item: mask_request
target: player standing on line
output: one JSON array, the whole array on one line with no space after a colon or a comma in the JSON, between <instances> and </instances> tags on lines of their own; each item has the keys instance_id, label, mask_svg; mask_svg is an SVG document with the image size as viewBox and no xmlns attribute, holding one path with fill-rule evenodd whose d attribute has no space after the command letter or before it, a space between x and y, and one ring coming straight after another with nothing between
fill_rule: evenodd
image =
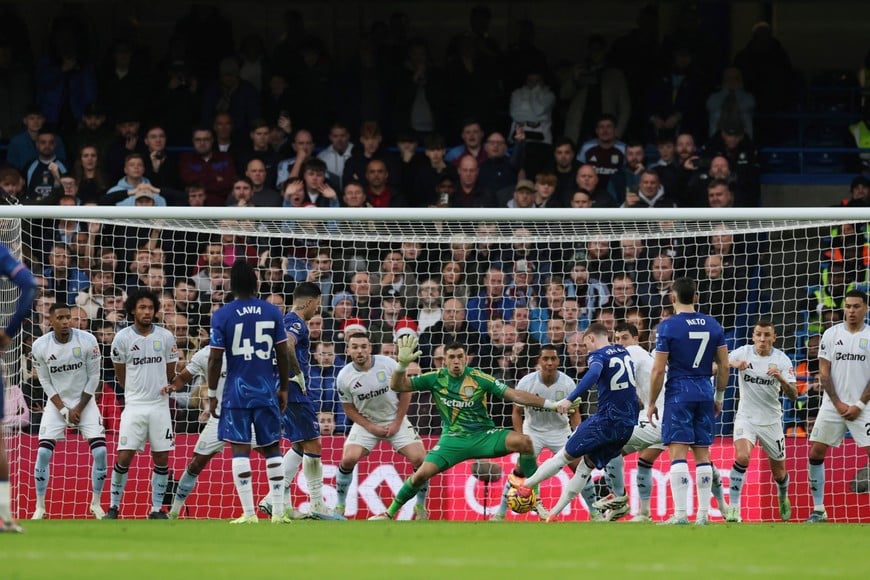
<instances>
[{"instance_id":1,"label":"player standing on line","mask_svg":"<svg viewBox=\"0 0 870 580\"><path fill-rule=\"evenodd\" d=\"M824 503L824 490L825 480L824 461L829 446L840 446L847 428L858 446L870 455L870 410L865 408L870 400L870 328L865 323L868 310L867 294L854 288L846 293L844 301L844 321L826 330L822 336L819 354L819 370L821 385L824 390L823 401L810 436L809 477L814 507L807 523L825 522L828 518Z\"/></svg>"},{"instance_id":2,"label":"player standing on line","mask_svg":"<svg viewBox=\"0 0 870 580\"><path fill-rule=\"evenodd\" d=\"M432 477L467 459L501 457L513 452L531 455L533 448L531 437L511 430L496 428L488 412L487 395L498 396L508 401L538 408L556 409L556 403L526 392L518 391L489 375L468 366L468 356L462 343L452 342L444 345L446 368L409 378L406 373L407 366L420 357L417 338L411 335L398 338L398 365L391 378L391 389L397 392L430 391L443 421L442 434L437 444L428 452L423 463L403 484L387 511L369 519L376 520L392 520L401 508L425 486Z\"/></svg>"},{"instance_id":3,"label":"player standing on line","mask_svg":"<svg viewBox=\"0 0 870 580\"><path fill-rule=\"evenodd\" d=\"M167 488L169 451L174 448L174 436L168 396L163 393L163 388L174 379L178 355L175 338L171 332L152 322L159 309L159 298L148 289L139 289L130 293L125 303L125 310L133 319L133 324L119 331L112 342L111 355L117 380L125 394L125 408L121 415L116 461L112 473L110 506L104 519L118 519L122 497L127 483L129 467L137 451L143 450L146 441L150 442L154 465L152 477L152 504L148 519L167 519L166 513L162 511L163 499Z\"/></svg>"},{"instance_id":4,"label":"player standing on line","mask_svg":"<svg viewBox=\"0 0 870 580\"><path fill-rule=\"evenodd\" d=\"M20 294L16 303L15 310L8 322L5 329L0 329L0 351L6 350L10 345L12 340L20 330L22 321L29 314L37 292L37 284L30 270L16 259L5 245L0 244L0 275L12 281L20 290ZM3 435L0 431L0 532L21 533L23 530L12 516L11 507L11 489L9 479L9 468ZM0 373L0 422L2 422L4 405L3 397L4 387L2 373Z\"/></svg>"},{"instance_id":5,"label":"player standing on line","mask_svg":"<svg viewBox=\"0 0 870 580\"><path fill-rule=\"evenodd\" d=\"M411 393L397 394L390 389L390 380L398 364L392 359L381 355L372 356L370 340L364 333L355 333L346 337L347 350L350 361L339 373L336 380L336 386L345 414L353 423L345 443L337 477L338 504L336 508L337 513L344 515L347 493L352 480L353 469L361 459L370 453L380 440L387 440L398 453L408 459L416 470L423 463L426 452L420 437L406 416L411 400ZM425 504L428 485L424 485L417 494L414 509L415 518L419 520L429 519Z\"/></svg>"},{"instance_id":6,"label":"player standing on line","mask_svg":"<svg viewBox=\"0 0 870 580\"><path fill-rule=\"evenodd\" d=\"M574 475L565 486L547 521L556 521L560 513L584 488L595 468L601 469L614 457L618 456L631 435L636 424L639 410L633 364L627 350L620 345L610 345L609 332L603 324L593 322L584 333L582 338L589 351L587 372L569 395L557 403L558 412L566 412L574 402L596 385L598 392L598 411L578 426L563 447L551 458L544 462L532 476L524 480L512 474L509 478L509 483L523 494L531 493L529 489L554 476L565 466L576 459L581 459Z\"/></svg>"},{"instance_id":7,"label":"player standing on line","mask_svg":"<svg viewBox=\"0 0 870 580\"><path fill-rule=\"evenodd\" d=\"M752 337L753 344L742 346L729 354L729 366L738 370L739 404L735 418L733 439L736 455L730 474L730 504L725 516L727 522L741 522L740 497L746 471L749 465L753 446L758 440L769 459L770 469L778 488L780 518L787 522L791 515L791 505L788 497L789 479L785 464L785 440L782 427L782 408L779 397L781 391L794 402L797 397L796 379L791 361L782 351L773 347L777 334L771 321L762 319L755 324Z\"/></svg>"},{"instance_id":8,"label":"player standing on line","mask_svg":"<svg viewBox=\"0 0 870 580\"><path fill-rule=\"evenodd\" d=\"M537 471L537 458L544 448L556 453L564 447L572 432L580 422L580 414L574 408L569 415L561 415L552 411L532 407L527 410L516 403L513 407L512 420L514 431L528 435L532 439L533 451L528 455L520 455L514 474L521 477L529 477ZM558 370L560 361L558 348L549 344L541 347L538 362L539 369L523 377L515 389L528 392L549 400L557 402L565 398L576 386L575 382L564 373ZM508 507L508 493L511 488L510 482L506 482L500 503L495 514L491 518L491 522L504 520ZM534 508L540 519L545 520L549 514L539 497ZM572 468L576 468L576 463L572 463Z\"/></svg>"},{"instance_id":9,"label":"player standing on line","mask_svg":"<svg viewBox=\"0 0 870 580\"><path fill-rule=\"evenodd\" d=\"M655 359L651 373L647 420L655 425L659 419L657 401L664 385L665 373L667 369L664 410L661 420L662 438L668 449L671 461L670 476L674 513L664 524L687 524L687 501L690 478L687 459L691 447L696 464L696 478L699 508L694 523L705 526L710 503L713 472L709 449L713 441L715 416L720 412L729 377L728 354L723 329L713 317L693 311L697 285L691 278L681 277L672 284L671 293L675 314L660 324L657 331ZM710 383L716 363L716 388Z\"/></svg>"},{"instance_id":10,"label":"player standing on line","mask_svg":"<svg viewBox=\"0 0 870 580\"><path fill-rule=\"evenodd\" d=\"M75 427L88 442L93 456L92 473L92 497L89 510L97 520L106 516L100 502L107 472L107 458L105 432L94 395L100 382L101 354L97 339L91 333L71 328L72 321L70 307L60 302L49 307L49 321L52 331L39 338L33 343L32 354L34 365L47 400L39 427L39 443L34 471L36 494L36 508L31 519L44 519L46 515L45 498L50 476L50 461L58 439L64 439L67 427Z\"/></svg>"},{"instance_id":11,"label":"player standing on line","mask_svg":"<svg viewBox=\"0 0 870 580\"><path fill-rule=\"evenodd\" d=\"M258 523L254 501L250 458L252 430L266 460L266 475L269 482L272 505L276 507L272 515L272 523L283 523L290 520L283 516L283 463L280 449L281 427L281 413L286 408L289 376L289 350L280 310L275 306L256 297L258 282L254 268L242 258L232 264L230 275L230 288L236 299L215 312L212 318L208 364L208 392L211 416L217 417L218 389L225 357L226 361L226 378L221 400L218 435L221 440L230 443L233 455L232 466L233 478L244 513L231 524ZM276 381L273 359L277 361L278 377Z\"/></svg>"},{"instance_id":12,"label":"player standing on line","mask_svg":"<svg viewBox=\"0 0 870 580\"><path fill-rule=\"evenodd\" d=\"M317 417L318 407L306 393L306 377L310 376L310 338L307 323L319 310L321 301L321 291L318 286L310 282L302 282L294 291L291 311L284 316L283 324L287 334L291 377L289 385L288 403L282 417L284 436L292 442L292 447L284 456L284 516L293 517L296 513L292 506L290 489L301 465L308 487L310 502L309 516L316 519L345 519L332 515L322 500L323 476L321 458L322 450L319 423ZM266 497L258 506L266 513L275 514L274 508Z\"/></svg>"},{"instance_id":13,"label":"player standing on line","mask_svg":"<svg viewBox=\"0 0 870 580\"><path fill-rule=\"evenodd\" d=\"M661 425L652 423L647 420L646 405L649 401L650 379L654 357L639 345L639 332L633 324L621 323L614 328L614 341L627 349L634 363L637 392L639 401L643 405L631 437L622 450L622 454L609 462L605 468L608 485L613 490L612 494L592 504L594 508L607 510L603 517L607 521L614 521L629 512L628 497L625 493L624 474L624 456L637 452L639 455L637 465L637 484L639 499L639 512L629 521L636 522L651 522L650 506L652 486L652 469L655 461L666 448L662 443ZM719 508L724 512L726 505L724 501L721 477L717 468L711 464L713 471L712 493L717 499ZM656 402L657 407L664 408L664 392L660 392Z\"/></svg>"}]
</instances>

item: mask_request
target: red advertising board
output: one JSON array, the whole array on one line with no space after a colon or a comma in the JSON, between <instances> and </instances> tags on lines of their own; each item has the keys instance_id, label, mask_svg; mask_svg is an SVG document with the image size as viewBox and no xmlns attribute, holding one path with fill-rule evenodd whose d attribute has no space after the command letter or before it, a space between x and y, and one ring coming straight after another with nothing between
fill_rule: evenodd
<instances>
[{"instance_id":1,"label":"red advertising board","mask_svg":"<svg viewBox=\"0 0 870 580\"><path fill-rule=\"evenodd\" d=\"M487 486L472 475L472 462L466 462L435 478L430 485L428 507L433 518L456 520L482 520L498 505L504 482L503 478ZM91 484L89 451L86 442L74 438L58 443L51 466L51 481L47 501L49 515L54 518L88 517ZM410 464L382 443L357 468L348 498L346 513L349 518L361 519L383 511L411 471ZM870 494L853 493L848 486L857 470L867 465L867 456L848 438L840 448L830 450L826 464L826 503L829 516L833 521L870 523ZM201 476L196 489L188 500L186 517L228 519L239 515L238 499L231 478L229 450L213 458ZM763 453L756 448L743 488L742 513L744 521L774 521L778 519L776 490ZM18 517L27 518L34 509L33 465L38 439L30 434L7 438L13 461L13 479ZM807 439L788 439L788 468L792 482L790 495L793 506L793 522L808 517L812 505L806 469L809 446ZM122 507L122 517L145 517L150 507L151 458L141 453L131 467ZM336 504L335 480L343 439L339 437L324 437L324 498L329 505ZM653 519L665 519L670 512L667 454L655 463L652 505ZM171 469L176 479L181 476L193 450L197 436L180 434L176 438L176 449L171 455ZM718 438L711 450L712 459L726 480L734 457L731 438ZM541 485L541 494L546 506L554 504L570 474L567 470ZM636 474L636 455L625 459L626 486L630 486L632 513L637 511ZM588 520L588 513L579 498L562 515L568 520ZM293 488L297 509L306 510L305 479L300 473ZM513 467L513 457L488 460L499 466L505 474ZM255 498L266 496L265 477L255 477ZM255 474L264 474L262 459L255 455L252 463ZM410 519L413 500L400 511L400 519ZM116 442L110 438L109 478ZM107 480L103 495L104 508L108 505L109 485ZM435 437L426 437L424 442L428 448L434 445ZM719 511L711 510L712 519L718 519ZM520 519L534 517L508 515Z\"/></svg>"}]
</instances>

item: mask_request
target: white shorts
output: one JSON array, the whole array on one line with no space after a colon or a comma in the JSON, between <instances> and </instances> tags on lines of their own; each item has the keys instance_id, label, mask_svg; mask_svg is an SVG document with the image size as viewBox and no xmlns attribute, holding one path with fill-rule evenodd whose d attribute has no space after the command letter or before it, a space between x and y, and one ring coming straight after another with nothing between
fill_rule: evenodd
<instances>
[{"instance_id":1,"label":"white shorts","mask_svg":"<svg viewBox=\"0 0 870 580\"><path fill-rule=\"evenodd\" d=\"M344 445L357 445L362 447L368 451L372 451L379 441L383 440L388 441L395 450L400 450L409 445L415 443L420 443L422 446L422 441L415 429L406 416L403 422L397 433L390 437L381 437L374 435L358 424L353 424L348 434Z\"/></svg>"},{"instance_id":2,"label":"white shorts","mask_svg":"<svg viewBox=\"0 0 870 580\"><path fill-rule=\"evenodd\" d=\"M210 416L204 428L200 433L194 449L194 453L202 455L209 456L220 452L224 449L226 442L222 441L218 438L218 429L219 419L212 416ZM251 447L258 448L254 431L252 426Z\"/></svg>"},{"instance_id":3,"label":"white shorts","mask_svg":"<svg viewBox=\"0 0 870 580\"><path fill-rule=\"evenodd\" d=\"M547 432L529 431L525 433L531 438L533 445L533 454L536 458L544 449L548 449L555 454L564 447L568 439L571 435L571 430L566 428L562 430Z\"/></svg>"},{"instance_id":4,"label":"white shorts","mask_svg":"<svg viewBox=\"0 0 870 580\"><path fill-rule=\"evenodd\" d=\"M64 418L54 404L48 403L44 409L39 428L39 440L63 440L68 427ZM105 430L103 426L103 421L95 400L92 398L85 407L81 414L79 425L71 428L77 428L82 437L89 440L95 438L105 437Z\"/></svg>"},{"instance_id":5,"label":"white shorts","mask_svg":"<svg viewBox=\"0 0 870 580\"><path fill-rule=\"evenodd\" d=\"M150 443L152 452L165 452L174 448L174 435L169 407L167 403L162 403L155 405L128 405L121 414L118 443L118 450L131 450L140 451L144 450L146 441Z\"/></svg>"},{"instance_id":6,"label":"white shorts","mask_svg":"<svg viewBox=\"0 0 870 580\"><path fill-rule=\"evenodd\" d=\"M648 421L646 409L642 409L638 418L638 424L635 426L631 437L623 448L623 454L629 454L642 451L649 448L664 450L668 447L662 443L661 420L654 425Z\"/></svg>"},{"instance_id":7,"label":"white shorts","mask_svg":"<svg viewBox=\"0 0 870 580\"><path fill-rule=\"evenodd\" d=\"M870 405L862 411L855 421L847 421L839 414L834 406L826 396L818 414L810 436L810 441L819 442L832 447L838 447L841 443L847 429L848 429L856 443L861 448L870 447L870 409Z\"/></svg>"},{"instance_id":8,"label":"white shorts","mask_svg":"<svg viewBox=\"0 0 870 580\"><path fill-rule=\"evenodd\" d=\"M748 440L753 446L759 441L762 448L771 460L778 461L782 461L786 459L785 445L785 439L781 423L776 423L769 425L756 425L738 413L735 418L733 434L733 440L736 441L741 439Z\"/></svg>"}]
</instances>

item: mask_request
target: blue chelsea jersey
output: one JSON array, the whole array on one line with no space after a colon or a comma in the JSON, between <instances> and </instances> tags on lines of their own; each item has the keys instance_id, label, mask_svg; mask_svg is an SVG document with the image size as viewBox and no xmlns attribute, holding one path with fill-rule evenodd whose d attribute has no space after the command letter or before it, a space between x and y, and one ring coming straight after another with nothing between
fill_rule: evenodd
<instances>
[{"instance_id":1,"label":"blue chelsea jersey","mask_svg":"<svg viewBox=\"0 0 870 580\"><path fill-rule=\"evenodd\" d=\"M668 353L668 372L665 393L666 400L677 397L687 400L713 400L713 388L711 380L717 350L725 344L724 331L719 323L711 316L701 313L679 313L660 323L658 327L655 352Z\"/></svg>"},{"instance_id":2,"label":"blue chelsea jersey","mask_svg":"<svg viewBox=\"0 0 870 580\"><path fill-rule=\"evenodd\" d=\"M260 299L252 298L243 300L236 300L220 308L212 317L211 337L210 344L213 349L222 349L226 354L227 374L221 408L250 408L276 405L278 381L274 368L275 345L287 340L279 309L273 305Z\"/></svg>"},{"instance_id":3,"label":"blue chelsea jersey","mask_svg":"<svg viewBox=\"0 0 870 580\"><path fill-rule=\"evenodd\" d=\"M288 336L292 336L295 340L295 352L297 360L304 377L308 382L310 375L310 341L309 330L306 321L296 313L291 311L284 316L283 324ZM294 381L290 381L288 402L302 402L310 400Z\"/></svg>"},{"instance_id":4,"label":"blue chelsea jersey","mask_svg":"<svg viewBox=\"0 0 870 580\"><path fill-rule=\"evenodd\" d=\"M590 368L595 364L601 365L601 371L597 382L598 400L598 412L613 417L625 418L629 423L635 423L639 412L634 367L630 353L620 345L610 345L590 353L586 359Z\"/></svg>"}]
</instances>

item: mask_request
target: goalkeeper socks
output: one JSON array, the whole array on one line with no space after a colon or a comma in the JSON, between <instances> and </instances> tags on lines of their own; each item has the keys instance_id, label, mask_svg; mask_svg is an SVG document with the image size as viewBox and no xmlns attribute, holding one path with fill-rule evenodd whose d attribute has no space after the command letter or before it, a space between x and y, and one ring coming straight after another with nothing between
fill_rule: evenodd
<instances>
[{"instance_id":1,"label":"goalkeeper socks","mask_svg":"<svg viewBox=\"0 0 870 580\"><path fill-rule=\"evenodd\" d=\"M697 517L706 517L708 513L712 495L711 491L712 481L712 467L711 463L700 463L696 465L696 481L698 496L698 510Z\"/></svg>"},{"instance_id":2,"label":"goalkeeper socks","mask_svg":"<svg viewBox=\"0 0 870 580\"><path fill-rule=\"evenodd\" d=\"M113 470L110 487L110 507L120 508L122 498L127 481L128 475L128 467L122 467L116 463L113 468Z\"/></svg>"},{"instance_id":3,"label":"goalkeeper socks","mask_svg":"<svg viewBox=\"0 0 870 580\"><path fill-rule=\"evenodd\" d=\"M337 503L339 505L346 505L346 500L348 492L353 480L353 470L346 471L341 467L339 467L336 479Z\"/></svg>"},{"instance_id":4,"label":"goalkeeper socks","mask_svg":"<svg viewBox=\"0 0 870 580\"><path fill-rule=\"evenodd\" d=\"M100 439L91 441L91 450L93 459L92 470L92 505L99 505L104 487L107 474L107 453L105 440L101 438Z\"/></svg>"},{"instance_id":5,"label":"goalkeeper socks","mask_svg":"<svg viewBox=\"0 0 870 580\"><path fill-rule=\"evenodd\" d=\"M574 475L565 486L559 499L554 507L550 511L551 515L557 515L583 490L590 478L593 468L587 465L585 461L581 460Z\"/></svg>"},{"instance_id":6,"label":"goalkeeper socks","mask_svg":"<svg viewBox=\"0 0 870 580\"><path fill-rule=\"evenodd\" d=\"M427 480L419 489L416 494L415 499L416 505L425 507L427 494L429 489L429 484Z\"/></svg>"},{"instance_id":7,"label":"goalkeeper socks","mask_svg":"<svg viewBox=\"0 0 870 580\"><path fill-rule=\"evenodd\" d=\"M527 478L525 482L525 487L533 487L555 475L566 465L570 462L563 449L541 465L532 476Z\"/></svg>"},{"instance_id":8,"label":"goalkeeper socks","mask_svg":"<svg viewBox=\"0 0 870 580\"><path fill-rule=\"evenodd\" d=\"M732 466L730 474L730 481L729 502L731 506L739 509L742 490L746 470L748 466L743 465L735 461Z\"/></svg>"},{"instance_id":9,"label":"goalkeeper socks","mask_svg":"<svg viewBox=\"0 0 870 580\"><path fill-rule=\"evenodd\" d=\"M180 512L183 505L186 500L192 492L195 486L198 475L191 474L189 470L185 469L184 473L177 483L176 491L170 511L174 513Z\"/></svg>"},{"instance_id":10,"label":"goalkeeper socks","mask_svg":"<svg viewBox=\"0 0 870 580\"><path fill-rule=\"evenodd\" d=\"M626 495L624 479L624 461L621 454L608 461L605 467L605 474L608 485L615 496L622 497Z\"/></svg>"},{"instance_id":11,"label":"goalkeeper socks","mask_svg":"<svg viewBox=\"0 0 870 580\"><path fill-rule=\"evenodd\" d=\"M12 520L11 509L11 491L9 479L0 479L0 521L8 522Z\"/></svg>"},{"instance_id":12,"label":"goalkeeper socks","mask_svg":"<svg viewBox=\"0 0 870 580\"><path fill-rule=\"evenodd\" d=\"M790 483L790 478L787 472L785 476L782 481L776 481L778 489L778 493L780 497L787 497Z\"/></svg>"},{"instance_id":13,"label":"goalkeeper socks","mask_svg":"<svg viewBox=\"0 0 870 580\"><path fill-rule=\"evenodd\" d=\"M50 476L50 461L53 453L54 443L47 441L40 441L35 464L34 473L36 492L36 500L37 508L45 510L45 498Z\"/></svg>"},{"instance_id":14,"label":"goalkeeper socks","mask_svg":"<svg viewBox=\"0 0 870 580\"><path fill-rule=\"evenodd\" d=\"M152 474L152 512L157 512L161 511L168 484L168 465L162 466L155 465Z\"/></svg>"},{"instance_id":15,"label":"goalkeeper socks","mask_svg":"<svg viewBox=\"0 0 870 580\"><path fill-rule=\"evenodd\" d=\"M403 484L387 511L387 512L393 519L403 505L408 502L411 498L415 496L422 487L422 486L413 486L410 476Z\"/></svg>"},{"instance_id":16,"label":"goalkeeper socks","mask_svg":"<svg viewBox=\"0 0 870 580\"><path fill-rule=\"evenodd\" d=\"M266 458L266 474L270 491L269 495L272 503L272 512L273 516L280 516L285 512L284 493L284 473L283 458L277 450L275 455Z\"/></svg>"},{"instance_id":17,"label":"goalkeeper socks","mask_svg":"<svg viewBox=\"0 0 870 580\"><path fill-rule=\"evenodd\" d=\"M690 478L689 469L686 460L674 460L671 465L670 472L671 491L674 505L674 515L679 518L687 518L687 501Z\"/></svg>"},{"instance_id":18,"label":"goalkeeper socks","mask_svg":"<svg viewBox=\"0 0 870 580\"><path fill-rule=\"evenodd\" d=\"M809 462L809 480L814 504L813 511L825 511L824 500L825 473L824 466L824 460L811 460Z\"/></svg>"},{"instance_id":19,"label":"goalkeeper socks","mask_svg":"<svg viewBox=\"0 0 870 580\"><path fill-rule=\"evenodd\" d=\"M298 472L303 460L302 454L293 447L284 456L284 502L287 506L291 505L290 490L292 483Z\"/></svg>"},{"instance_id":20,"label":"goalkeeper socks","mask_svg":"<svg viewBox=\"0 0 870 580\"><path fill-rule=\"evenodd\" d=\"M234 456L232 460L232 470L234 483L243 509L243 515L247 517L255 514L253 492L251 482L251 467L250 458L246 455L239 456Z\"/></svg>"},{"instance_id":21,"label":"goalkeeper socks","mask_svg":"<svg viewBox=\"0 0 870 580\"><path fill-rule=\"evenodd\" d=\"M312 511L321 510L323 506L322 493L323 481L321 455L317 454L313 454L305 453L302 464L303 474L307 482Z\"/></svg>"},{"instance_id":22,"label":"goalkeeper socks","mask_svg":"<svg viewBox=\"0 0 870 580\"><path fill-rule=\"evenodd\" d=\"M519 457L518 464L519 468L522 472L522 475L527 478L533 476L537 470L537 465L536 456L529 454L521 454ZM537 494L538 491L538 486L535 484L534 489Z\"/></svg>"}]
</instances>

